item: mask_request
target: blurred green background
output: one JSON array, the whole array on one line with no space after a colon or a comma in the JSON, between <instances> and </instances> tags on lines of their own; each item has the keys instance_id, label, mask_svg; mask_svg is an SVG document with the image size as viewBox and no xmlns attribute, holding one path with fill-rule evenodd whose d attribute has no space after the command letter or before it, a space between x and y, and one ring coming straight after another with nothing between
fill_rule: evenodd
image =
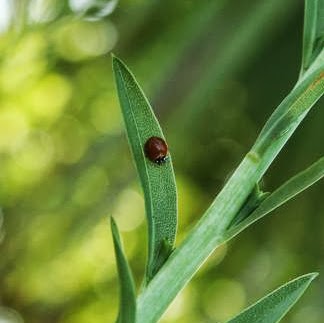
<instances>
[{"instance_id":1,"label":"blurred green background","mask_svg":"<svg viewBox=\"0 0 324 323\"><path fill-rule=\"evenodd\" d=\"M178 244L199 218L253 142L266 119L292 87L298 76L301 54L303 11L303 0L199 0L132 0L108 1L77 0L65 1L43 0L0 0L0 165L0 319L1 323L31 322L64 323L114 322L118 304L118 285L108 217L114 215L122 233L126 251L139 287L144 270L146 245L143 199L127 144L112 74L110 52L117 54L130 66L150 99L162 125L173 157L179 193L179 223ZM322 274L294 309L282 322L319 323L324 322L324 227L323 186L321 182L276 211L276 215L264 219L215 252L173 304L161 322L222 322L275 287L300 274L318 270ZM323 155L323 130L324 110L319 108L321 101L296 133L264 178L265 189L269 191Z\"/></svg>"}]
</instances>

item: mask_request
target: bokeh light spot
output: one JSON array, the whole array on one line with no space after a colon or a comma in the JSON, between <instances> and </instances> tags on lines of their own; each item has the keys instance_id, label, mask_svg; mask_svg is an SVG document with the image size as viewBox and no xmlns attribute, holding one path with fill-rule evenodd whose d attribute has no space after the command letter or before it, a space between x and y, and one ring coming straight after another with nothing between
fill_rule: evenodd
<instances>
[{"instance_id":1,"label":"bokeh light spot","mask_svg":"<svg viewBox=\"0 0 324 323\"><path fill-rule=\"evenodd\" d=\"M96 166L94 166L84 172L81 176L76 182L75 186L75 190L72 196L73 202L79 205L90 205L102 198L106 192L108 187L108 180L107 175L104 169Z\"/></svg>"},{"instance_id":2,"label":"bokeh light spot","mask_svg":"<svg viewBox=\"0 0 324 323\"><path fill-rule=\"evenodd\" d=\"M51 137L47 133L43 132L32 132L25 141L24 145L17 151L14 157L17 163L23 168L30 170L36 170L41 173L45 170L48 169L51 164L53 156L54 150L53 143Z\"/></svg>"},{"instance_id":3,"label":"bokeh light spot","mask_svg":"<svg viewBox=\"0 0 324 323\"><path fill-rule=\"evenodd\" d=\"M120 133L122 126L122 120L120 111L115 103L114 98L110 95L105 96L101 96L97 99L96 99L92 105L91 112L91 121L94 126L96 130L102 133L107 133L111 134Z\"/></svg>"},{"instance_id":4,"label":"bokeh light spot","mask_svg":"<svg viewBox=\"0 0 324 323\"><path fill-rule=\"evenodd\" d=\"M130 189L126 189L121 193L117 199L116 206L112 213L118 224L119 229L122 231L132 231L142 223L144 219L144 214L145 214L143 197L139 193L134 190Z\"/></svg>"},{"instance_id":5,"label":"bokeh light spot","mask_svg":"<svg viewBox=\"0 0 324 323\"><path fill-rule=\"evenodd\" d=\"M6 307L0 306L0 323L23 323L24 321L18 312L10 308Z\"/></svg>"},{"instance_id":6,"label":"bokeh light spot","mask_svg":"<svg viewBox=\"0 0 324 323\"><path fill-rule=\"evenodd\" d=\"M239 282L233 280L227 279L218 279L209 285L203 297L203 306L206 313L212 320L221 321L225 321L236 315L243 307L245 303L245 292L242 286Z\"/></svg>"},{"instance_id":7,"label":"bokeh light spot","mask_svg":"<svg viewBox=\"0 0 324 323\"><path fill-rule=\"evenodd\" d=\"M75 118L71 116L66 116L62 118L61 117L60 121L53 131L53 136L55 145L56 157L58 161L69 164L71 163L75 163L81 158L88 146L88 137L86 132L81 123Z\"/></svg>"},{"instance_id":8,"label":"bokeh light spot","mask_svg":"<svg viewBox=\"0 0 324 323\"><path fill-rule=\"evenodd\" d=\"M52 260L40 260L36 266L26 258L24 267L18 268L6 277L6 284L20 286L20 293L26 303L33 302L36 300L53 304L65 301L89 289L89 286L97 286L109 279L115 274L115 258L113 252L108 252L108 250L113 250L112 241L107 233L109 228L107 218L103 218L96 226L89 230L87 235L79 239L77 246L73 244L67 246ZM57 221L54 213L51 222L46 216L43 220L34 222L29 234L33 235L33 229L45 231L37 233L37 237L32 239L32 244L28 244L30 249L28 254L40 252L41 255L44 251L38 250L44 248L48 249L48 243L46 243L46 233L49 227L57 233ZM73 268L73 271L66 269ZM24 279L28 276L28 280Z\"/></svg>"},{"instance_id":9,"label":"bokeh light spot","mask_svg":"<svg viewBox=\"0 0 324 323\"><path fill-rule=\"evenodd\" d=\"M32 32L27 34L21 39L17 43L16 45L8 48L8 53L7 54L1 63L0 68L0 87L2 91L8 92L12 92L16 95L26 88L30 87L46 70L47 66L47 62L45 59L45 53L48 44L41 32Z\"/></svg>"},{"instance_id":10,"label":"bokeh light spot","mask_svg":"<svg viewBox=\"0 0 324 323\"><path fill-rule=\"evenodd\" d=\"M57 74L48 74L34 87L27 98L27 103L30 114L31 113L32 117L38 120L48 121L52 122L56 120L60 115L65 106L71 97L72 91L70 83L63 77Z\"/></svg>"},{"instance_id":11,"label":"bokeh light spot","mask_svg":"<svg viewBox=\"0 0 324 323\"><path fill-rule=\"evenodd\" d=\"M55 4L53 0L31 0L29 4L29 17L32 22L41 23L48 22L54 19L57 15L58 8L59 6Z\"/></svg>"},{"instance_id":12,"label":"bokeh light spot","mask_svg":"<svg viewBox=\"0 0 324 323\"><path fill-rule=\"evenodd\" d=\"M162 323L171 322L179 322L184 314L186 310L192 308L193 304L193 299L192 295L193 291L191 287L189 287L191 286L187 287L182 291L178 295L173 301L168 309L163 316L161 321Z\"/></svg>"},{"instance_id":13,"label":"bokeh light spot","mask_svg":"<svg viewBox=\"0 0 324 323\"><path fill-rule=\"evenodd\" d=\"M101 322L112 322L116 321L118 306L118 297L112 297L108 299L106 297L102 297L101 299L90 302L85 305L80 306L77 310L71 311L64 316L60 322L65 323L78 323Z\"/></svg>"},{"instance_id":14,"label":"bokeh light spot","mask_svg":"<svg viewBox=\"0 0 324 323\"><path fill-rule=\"evenodd\" d=\"M75 20L67 24L63 25L55 36L57 46L57 50L61 56L67 60L76 61L98 56L105 54L113 48L117 40L117 31L113 24L107 21L99 21L93 22L81 20Z\"/></svg>"},{"instance_id":15,"label":"bokeh light spot","mask_svg":"<svg viewBox=\"0 0 324 323\"><path fill-rule=\"evenodd\" d=\"M8 27L11 17L11 13L9 1L12 1L10 0L0 0L0 9L1 7L0 14L0 32L1 32L5 31Z\"/></svg>"},{"instance_id":16,"label":"bokeh light spot","mask_svg":"<svg viewBox=\"0 0 324 323\"><path fill-rule=\"evenodd\" d=\"M22 144L25 139L27 135L29 130L29 126L25 116L21 111L13 107L9 109L0 110L0 151L4 151L11 152L18 148Z\"/></svg>"}]
</instances>

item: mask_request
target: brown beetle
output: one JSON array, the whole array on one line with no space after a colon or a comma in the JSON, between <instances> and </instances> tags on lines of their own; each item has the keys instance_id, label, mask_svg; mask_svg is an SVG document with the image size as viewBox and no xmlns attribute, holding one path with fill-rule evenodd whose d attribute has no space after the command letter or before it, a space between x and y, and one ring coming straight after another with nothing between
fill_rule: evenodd
<instances>
[{"instance_id":1,"label":"brown beetle","mask_svg":"<svg viewBox=\"0 0 324 323\"><path fill-rule=\"evenodd\" d=\"M167 153L168 155L168 147L165 141L161 138L153 136L149 138L146 142L144 146L144 151L147 158L153 162L159 165L160 165L166 162L168 158Z\"/></svg>"}]
</instances>

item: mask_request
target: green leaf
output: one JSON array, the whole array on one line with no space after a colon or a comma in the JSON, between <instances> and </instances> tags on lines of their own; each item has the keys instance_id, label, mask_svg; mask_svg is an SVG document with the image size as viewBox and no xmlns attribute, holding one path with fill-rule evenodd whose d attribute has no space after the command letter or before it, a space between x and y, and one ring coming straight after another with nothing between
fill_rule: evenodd
<instances>
[{"instance_id":1,"label":"green leaf","mask_svg":"<svg viewBox=\"0 0 324 323\"><path fill-rule=\"evenodd\" d=\"M305 73L300 77L291 93L287 96L275 110L265 124L260 133L256 141L254 146L259 145L266 137L267 133L271 132L275 132L273 128L287 124L293 125L293 123L288 121L294 117L297 121L296 112L301 115L302 119L307 113L302 114L297 110L299 105L303 105L302 94L309 100L312 95L315 94L318 100L323 93L324 65L324 47L319 54ZM287 132L288 130L281 129L277 135ZM313 107L310 104L308 108ZM324 2L324 0L320 1ZM315 88L317 88L315 92Z\"/></svg>"},{"instance_id":2,"label":"green leaf","mask_svg":"<svg viewBox=\"0 0 324 323\"><path fill-rule=\"evenodd\" d=\"M271 164L307 114L314 105L324 93L324 50L310 68L311 72L305 73L302 80L292 90L280 106L282 118L269 127L244 158L203 216L181 244L174 251L150 283L139 296L137 304L137 322L143 323L157 321L175 297L188 282L212 252L228 238L228 226L238 213L254 187L261 179Z\"/></svg>"},{"instance_id":3,"label":"green leaf","mask_svg":"<svg viewBox=\"0 0 324 323\"><path fill-rule=\"evenodd\" d=\"M324 177L324 157L320 158L320 159L305 170L299 173L290 179L272 193L246 218L242 221L235 225L230 227L226 235L226 240L230 239L246 228L266 215L283 204L287 201L291 199Z\"/></svg>"},{"instance_id":4,"label":"green leaf","mask_svg":"<svg viewBox=\"0 0 324 323\"><path fill-rule=\"evenodd\" d=\"M228 323L272 323L279 322L302 295L308 287L313 279L319 274L316 273L311 273L299 277L283 285L254 304L242 312L234 318L228 321Z\"/></svg>"},{"instance_id":5,"label":"green leaf","mask_svg":"<svg viewBox=\"0 0 324 323\"><path fill-rule=\"evenodd\" d=\"M260 133L252 149L254 151L259 154L263 154L266 147L269 147L269 142L273 142L273 146L280 144L281 139L286 140L288 139L302 120L304 119L308 112L323 94L324 90L324 49L323 49L306 73L300 78L295 86L288 96L283 100L267 121ZM308 100L308 104L304 103Z\"/></svg>"},{"instance_id":6,"label":"green leaf","mask_svg":"<svg viewBox=\"0 0 324 323\"><path fill-rule=\"evenodd\" d=\"M175 240L177 225L177 196L175 179L170 155L166 163L159 166L146 158L143 149L146 142L151 136L156 136L164 139L163 133L148 101L133 75L125 65L117 58L113 56L113 65L119 98L127 131L128 138L135 161L144 193L146 210L148 223L148 261L146 271L146 283L152 278L171 253ZM168 245L168 250L164 247Z\"/></svg>"},{"instance_id":7,"label":"green leaf","mask_svg":"<svg viewBox=\"0 0 324 323\"><path fill-rule=\"evenodd\" d=\"M317 55L323 47L324 25L324 0L305 0L304 24L303 47L302 67L301 71L301 75L307 70Z\"/></svg>"},{"instance_id":8,"label":"green leaf","mask_svg":"<svg viewBox=\"0 0 324 323\"><path fill-rule=\"evenodd\" d=\"M118 230L117 226L113 218L111 216L111 228L113 239L116 258L118 273L119 277L120 291L120 303L119 312L118 316L117 323L134 323L136 318L136 297L134 283L132 275L126 258L123 251L122 244Z\"/></svg>"},{"instance_id":9,"label":"green leaf","mask_svg":"<svg viewBox=\"0 0 324 323\"><path fill-rule=\"evenodd\" d=\"M318 10L317 27L317 32L316 37L322 40L322 44L323 44L324 32L324 1L322 0L318 0Z\"/></svg>"},{"instance_id":10,"label":"green leaf","mask_svg":"<svg viewBox=\"0 0 324 323\"><path fill-rule=\"evenodd\" d=\"M304 72L307 69L310 63L314 48L316 37L317 32L318 10L318 6L319 0L305 0L304 23L303 47L302 68Z\"/></svg>"},{"instance_id":11,"label":"green leaf","mask_svg":"<svg viewBox=\"0 0 324 323\"><path fill-rule=\"evenodd\" d=\"M263 192L260 188L259 184L257 184L254 188L253 190L240 210L233 220L229 227L233 226L241 222L251 214L270 194L269 192Z\"/></svg>"}]
</instances>

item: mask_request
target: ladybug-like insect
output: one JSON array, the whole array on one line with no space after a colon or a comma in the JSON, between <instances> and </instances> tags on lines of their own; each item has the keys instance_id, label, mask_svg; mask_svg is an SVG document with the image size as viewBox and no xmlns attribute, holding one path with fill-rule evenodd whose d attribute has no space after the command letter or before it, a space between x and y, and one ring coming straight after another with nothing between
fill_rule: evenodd
<instances>
[{"instance_id":1,"label":"ladybug-like insect","mask_svg":"<svg viewBox=\"0 0 324 323\"><path fill-rule=\"evenodd\" d=\"M168 160L167 152L168 154L168 147L165 141L161 138L153 136L149 138L146 142L144 146L144 151L147 158L153 162L159 165L160 165L164 163Z\"/></svg>"}]
</instances>

